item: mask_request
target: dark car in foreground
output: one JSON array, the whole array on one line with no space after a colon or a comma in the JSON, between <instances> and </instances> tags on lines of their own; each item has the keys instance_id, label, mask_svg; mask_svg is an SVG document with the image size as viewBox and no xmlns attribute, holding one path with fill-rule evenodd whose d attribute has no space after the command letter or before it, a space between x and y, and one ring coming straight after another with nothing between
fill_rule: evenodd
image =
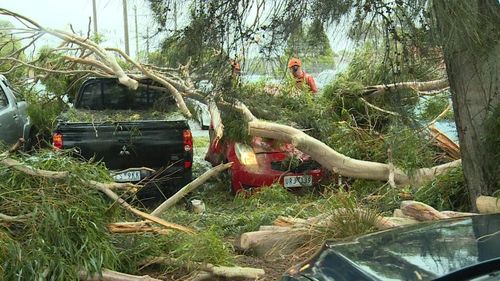
<instances>
[{"instance_id":1,"label":"dark car in foreground","mask_svg":"<svg viewBox=\"0 0 500 281\"><path fill-rule=\"evenodd\" d=\"M295 148L292 144L269 140L258 137L253 137L250 143L246 144L238 142L222 142L217 144L211 139L211 144L206 155L205 159L215 166L223 162L234 162L229 172L232 190L235 192L247 191L264 186L269 186L275 183L279 183L286 188L292 188L311 187L317 185L322 181L324 174L322 167L308 155Z\"/></svg>"},{"instance_id":2,"label":"dark car in foreground","mask_svg":"<svg viewBox=\"0 0 500 281\"><path fill-rule=\"evenodd\" d=\"M351 240L333 241L328 242L310 259L289 269L281 280L333 280L337 281L410 280L500 280L500 214L490 214L444 220L417 224L411 226L392 229L363 236Z\"/></svg>"}]
</instances>

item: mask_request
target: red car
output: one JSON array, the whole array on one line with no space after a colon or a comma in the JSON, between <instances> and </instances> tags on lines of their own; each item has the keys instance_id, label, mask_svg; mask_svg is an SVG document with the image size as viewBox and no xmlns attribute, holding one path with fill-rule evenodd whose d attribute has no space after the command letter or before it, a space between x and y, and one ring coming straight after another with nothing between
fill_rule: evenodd
<instances>
[{"instance_id":1,"label":"red car","mask_svg":"<svg viewBox=\"0 0 500 281\"><path fill-rule=\"evenodd\" d=\"M292 144L286 143L285 144L272 140L265 140L259 137L253 137L250 145L237 142L230 142L214 144L211 138L210 145L204 160L208 161L214 166L224 162L233 162L230 172L232 191L238 192L255 188L272 185L274 183L279 183L287 188L306 187L310 187L318 184L322 179L323 175L323 171L320 164L312 159L309 155L303 153L295 148Z\"/></svg>"}]
</instances>

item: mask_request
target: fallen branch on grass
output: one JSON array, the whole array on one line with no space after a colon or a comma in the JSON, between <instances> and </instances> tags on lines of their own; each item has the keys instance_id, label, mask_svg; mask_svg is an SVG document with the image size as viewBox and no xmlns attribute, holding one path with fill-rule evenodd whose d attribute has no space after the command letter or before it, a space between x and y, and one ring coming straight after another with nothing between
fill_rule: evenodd
<instances>
[{"instance_id":1,"label":"fallen branch on grass","mask_svg":"<svg viewBox=\"0 0 500 281\"><path fill-rule=\"evenodd\" d=\"M232 162L228 163L222 164L212 168L185 186L172 196L165 201L150 214L154 216L159 216L167 209L174 205L185 196L200 186L210 178L217 175L221 172L227 169L232 166Z\"/></svg>"},{"instance_id":2,"label":"fallen branch on grass","mask_svg":"<svg viewBox=\"0 0 500 281\"><path fill-rule=\"evenodd\" d=\"M207 274L201 274L207 279L196 279L199 280L213 280L213 278L220 277L228 278L232 280L236 278L241 278L256 279L264 276L266 272L262 269L246 267L237 267L219 266L207 263L191 262L182 265L187 268L195 268L202 273L209 273ZM167 257L154 257L145 262L143 267L145 267L154 264L164 264L169 265L177 263L175 259Z\"/></svg>"},{"instance_id":3,"label":"fallen branch on grass","mask_svg":"<svg viewBox=\"0 0 500 281\"><path fill-rule=\"evenodd\" d=\"M94 281L104 281L102 280L109 281L162 281L159 279L153 278L148 275L140 276L132 275L119 272L107 269L103 269L101 274L95 274L91 276L86 272L80 272L79 280Z\"/></svg>"},{"instance_id":4,"label":"fallen branch on grass","mask_svg":"<svg viewBox=\"0 0 500 281\"><path fill-rule=\"evenodd\" d=\"M153 215L141 211L134 208L122 199L108 187L110 186L117 187L118 185L122 185L130 187L129 183L122 184L120 183L113 183L109 184L92 181L82 181L83 184L86 184L99 190L112 199L116 201L123 207L129 211L141 217L164 226L170 228L193 234L194 231L186 227L176 224L167 222ZM58 179L64 179L69 177L69 172L65 171L61 172L38 169L30 167L16 160L9 158L0 160L0 164L19 171L29 175L47 178Z\"/></svg>"},{"instance_id":5,"label":"fallen branch on grass","mask_svg":"<svg viewBox=\"0 0 500 281\"><path fill-rule=\"evenodd\" d=\"M123 223L112 223L108 224L108 230L112 233L125 233L129 234L148 233L152 233L164 235L172 234L171 230L166 229L157 227L154 227L149 225L145 222L141 224L135 223L129 223L125 222L125 223L121 222Z\"/></svg>"},{"instance_id":6,"label":"fallen branch on grass","mask_svg":"<svg viewBox=\"0 0 500 281\"><path fill-rule=\"evenodd\" d=\"M190 234L194 234L193 230L184 226L168 222L154 215L149 214L136 209L126 202L110 189L102 185L93 183L95 187L102 192L112 199L117 202L123 207L129 211L147 220L151 221L169 228L185 232Z\"/></svg>"},{"instance_id":7,"label":"fallen branch on grass","mask_svg":"<svg viewBox=\"0 0 500 281\"><path fill-rule=\"evenodd\" d=\"M0 221L13 222L18 222L23 221L29 218L34 214L32 213L31 213L20 215L12 216L1 213L0 214Z\"/></svg>"}]
</instances>

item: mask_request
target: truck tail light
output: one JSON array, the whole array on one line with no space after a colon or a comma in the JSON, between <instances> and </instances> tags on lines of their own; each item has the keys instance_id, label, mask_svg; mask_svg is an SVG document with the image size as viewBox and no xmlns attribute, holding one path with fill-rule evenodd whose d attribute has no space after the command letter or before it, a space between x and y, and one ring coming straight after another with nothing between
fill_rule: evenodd
<instances>
[{"instance_id":1,"label":"truck tail light","mask_svg":"<svg viewBox=\"0 0 500 281\"><path fill-rule=\"evenodd\" d=\"M192 135L190 130L184 130L183 133L183 143L184 151L188 153L192 153L193 147L193 142ZM185 160L184 166L187 170L187 168L191 168L192 164L192 159L193 158L189 157Z\"/></svg>"},{"instance_id":2,"label":"truck tail light","mask_svg":"<svg viewBox=\"0 0 500 281\"><path fill-rule=\"evenodd\" d=\"M54 133L52 137L52 142L53 146L57 149L62 149L63 147L63 135L59 133Z\"/></svg>"},{"instance_id":3,"label":"truck tail light","mask_svg":"<svg viewBox=\"0 0 500 281\"><path fill-rule=\"evenodd\" d=\"M183 141L184 151L189 152L187 151L192 151L193 147L193 142L192 135L190 130L184 130L183 133Z\"/></svg>"}]
</instances>

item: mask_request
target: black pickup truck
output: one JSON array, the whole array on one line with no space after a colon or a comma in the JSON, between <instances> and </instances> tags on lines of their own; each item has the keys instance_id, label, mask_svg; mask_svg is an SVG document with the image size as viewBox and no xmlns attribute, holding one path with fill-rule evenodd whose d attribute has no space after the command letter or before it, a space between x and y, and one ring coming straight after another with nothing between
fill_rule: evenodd
<instances>
[{"instance_id":1,"label":"black pickup truck","mask_svg":"<svg viewBox=\"0 0 500 281\"><path fill-rule=\"evenodd\" d=\"M112 176L116 182L131 182L144 184L144 188L138 193L139 198L158 200L170 196L192 179L193 140L188 123L178 111L175 102L169 94L164 92L150 83L135 90L131 90L118 83L117 79L109 78L92 78L84 82L80 88L75 100L74 107L62 115L53 133L53 146L62 149L71 149L81 157L103 161L108 169L112 170Z\"/></svg>"}]
</instances>

